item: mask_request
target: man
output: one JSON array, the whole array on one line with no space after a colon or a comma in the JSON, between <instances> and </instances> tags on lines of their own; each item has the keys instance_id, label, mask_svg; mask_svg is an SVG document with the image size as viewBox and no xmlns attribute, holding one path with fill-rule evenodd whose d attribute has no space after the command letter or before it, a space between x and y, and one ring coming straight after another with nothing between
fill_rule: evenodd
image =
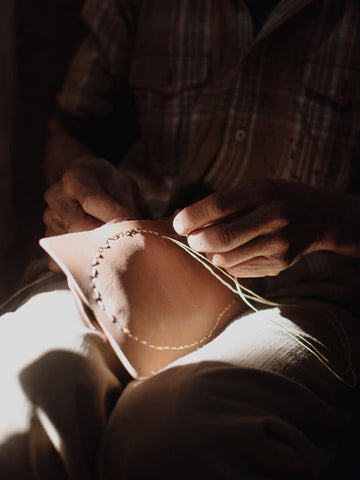
<instances>
[{"instance_id":1,"label":"man","mask_svg":"<svg viewBox=\"0 0 360 480\"><path fill-rule=\"evenodd\" d=\"M341 429L346 425L346 401L359 368L358 291L360 245L360 200L353 192L359 149L358 77L360 8L354 1L283 0L279 2L200 0L195 2L122 0L87 0L83 15L91 31L74 58L68 78L58 98L59 109L53 121L46 156L46 169L49 186L45 196L48 207L44 215L48 236L93 229L115 218L155 218L175 214L174 229L188 236L189 245L238 278L253 278L252 287L267 298L291 302L279 312L267 310L238 318L213 342L181 360L167 370L141 382L129 382L93 437L96 445L86 450L97 456L97 469L101 478L317 478L329 467ZM118 169L107 160L110 125L122 154ZM77 451L63 456L90 469L90 457ZM129 91L135 96L138 135L128 128L134 116ZM102 404L107 387L93 386L94 397ZM76 469L67 463L68 476ZM271 323L267 315L276 315Z\"/></svg>"}]
</instances>

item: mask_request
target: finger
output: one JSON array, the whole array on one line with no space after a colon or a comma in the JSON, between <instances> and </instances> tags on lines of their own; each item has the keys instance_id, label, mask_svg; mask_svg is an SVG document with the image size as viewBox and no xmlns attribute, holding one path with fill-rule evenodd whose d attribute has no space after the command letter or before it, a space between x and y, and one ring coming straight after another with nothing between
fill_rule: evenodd
<instances>
[{"instance_id":1,"label":"finger","mask_svg":"<svg viewBox=\"0 0 360 480\"><path fill-rule=\"evenodd\" d=\"M80 216L64 217L64 220L66 223L65 227L61 222L54 221L51 225L51 228L46 228L47 236L58 235L92 230L98 228L104 224L102 222L89 216L78 215Z\"/></svg>"},{"instance_id":2,"label":"finger","mask_svg":"<svg viewBox=\"0 0 360 480\"><path fill-rule=\"evenodd\" d=\"M241 246L227 252L211 254L207 254L208 258L216 265L223 268L228 269L258 257L272 257L277 256L285 259L291 245L281 232L277 234L261 236L254 239Z\"/></svg>"},{"instance_id":3,"label":"finger","mask_svg":"<svg viewBox=\"0 0 360 480\"><path fill-rule=\"evenodd\" d=\"M45 236L53 236L60 235L64 234L90 230L100 227L103 223L92 217L88 216L81 216L78 218L70 220L68 218L64 218L68 225L65 226L62 221L59 220L52 210L49 207L44 213L44 222L46 226Z\"/></svg>"},{"instance_id":4,"label":"finger","mask_svg":"<svg viewBox=\"0 0 360 480\"><path fill-rule=\"evenodd\" d=\"M132 210L121 205L108 194L104 190L96 178L88 174L87 170L83 169L80 173L76 171L70 171L65 173L62 178L65 192L68 196L76 200L87 214L105 223L119 217L133 217L134 214Z\"/></svg>"},{"instance_id":5,"label":"finger","mask_svg":"<svg viewBox=\"0 0 360 480\"><path fill-rule=\"evenodd\" d=\"M77 201L72 199L64 192L64 188L61 184L57 184L47 191L45 195L45 199L49 206L44 213L44 222L47 226L52 228L58 234L89 230L97 228L103 224L102 221L89 215L85 212ZM63 231L61 231L61 226L63 227Z\"/></svg>"},{"instance_id":6,"label":"finger","mask_svg":"<svg viewBox=\"0 0 360 480\"><path fill-rule=\"evenodd\" d=\"M207 197L187 207L175 216L173 226L177 233L182 234L187 234L207 225L215 223L225 218L248 210L252 208L264 199L269 198L272 188L272 182L264 179L258 179L247 183L235 190L218 192Z\"/></svg>"},{"instance_id":7,"label":"finger","mask_svg":"<svg viewBox=\"0 0 360 480\"><path fill-rule=\"evenodd\" d=\"M47 235L60 235L60 234L91 230L100 227L103 223L102 221L86 213L78 202L70 197L65 191L64 185L60 182L53 185L46 191L44 196L46 202L49 206L45 211L43 216L44 222L47 227Z\"/></svg>"},{"instance_id":8,"label":"finger","mask_svg":"<svg viewBox=\"0 0 360 480\"><path fill-rule=\"evenodd\" d=\"M82 215L78 217L73 217L67 224L67 232L72 233L92 230L100 227L105 223L91 216L87 215Z\"/></svg>"},{"instance_id":9,"label":"finger","mask_svg":"<svg viewBox=\"0 0 360 480\"><path fill-rule=\"evenodd\" d=\"M268 276L276 276L287 267L282 260L276 256L259 256L249 260L241 263L233 267L226 269L228 273L238 278L254 278Z\"/></svg>"},{"instance_id":10,"label":"finger","mask_svg":"<svg viewBox=\"0 0 360 480\"><path fill-rule=\"evenodd\" d=\"M56 218L52 218L51 214L47 214L47 210L44 214L44 222L46 226L45 236L54 236L63 234L67 233L65 228L63 224Z\"/></svg>"},{"instance_id":11,"label":"finger","mask_svg":"<svg viewBox=\"0 0 360 480\"><path fill-rule=\"evenodd\" d=\"M64 226L66 226L66 222L64 221L66 217L72 217L72 215L79 215L78 210L81 209L80 205L71 197L65 192L63 184L59 182L59 183L54 184L46 191L44 196L45 200L48 205L50 210L53 217L63 222Z\"/></svg>"},{"instance_id":12,"label":"finger","mask_svg":"<svg viewBox=\"0 0 360 480\"><path fill-rule=\"evenodd\" d=\"M47 205L51 207L52 207L56 206L59 197L61 198L65 196L64 190L62 184L59 182L53 184L45 191L44 195L44 199Z\"/></svg>"},{"instance_id":13,"label":"finger","mask_svg":"<svg viewBox=\"0 0 360 480\"><path fill-rule=\"evenodd\" d=\"M197 251L207 253L217 253L228 252L237 248L249 242L258 237L274 233L286 226L288 222L285 217L279 216L272 205L266 205L258 208L243 217L238 217L228 221L197 230L188 235L188 243L190 247Z\"/></svg>"},{"instance_id":14,"label":"finger","mask_svg":"<svg viewBox=\"0 0 360 480\"><path fill-rule=\"evenodd\" d=\"M54 224L58 225L62 225L62 223L59 217L56 213L51 207L47 207L44 212L43 215L43 221L45 225L49 228L50 227Z\"/></svg>"},{"instance_id":15,"label":"finger","mask_svg":"<svg viewBox=\"0 0 360 480\"><path fill-rule=\"evenodd\" d=\"M123 206L119 204L107 194L103 192L98 192L96 193L92 192L87 196L83 198L81 204L85 212L90 215L106 223L117 218L126 217L130 219L134 219L138 217L131 209Z\"/></svg>"}]
</instances>

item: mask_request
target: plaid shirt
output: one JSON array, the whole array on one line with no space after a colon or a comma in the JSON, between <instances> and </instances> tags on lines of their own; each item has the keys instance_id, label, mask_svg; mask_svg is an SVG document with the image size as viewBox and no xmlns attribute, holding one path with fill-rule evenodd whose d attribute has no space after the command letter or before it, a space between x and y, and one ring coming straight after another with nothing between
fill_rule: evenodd
<instances>
[{"instance_id":1,"label":"plaid shirt","mask_svg":"<svg viewBox=\"0 0 360 480\"><path fill-rule=\"evenodd\" d=\"M86 0L83 14L91 31L75 57L68 78L59 98L60 107L78 124L89 119L105 119L112 115L112 94L129 87L134 91L141 137L126 154L121 168L130 169L139 182L142 193L146 192L151 211L161 215L210 191L237 186L241 180L261 176L286 179L347 191L359 170L360 32L360 5L358 0L280 0L255 39L252 18L243 0ZM351 307L358 315L360 261L328 252L313 252L277 276L246 280L248 287L270 299L297 299L304 317L313 304L301 299L316 299L320 316L328 319L330 332L334 331L334 316L342 323ZM118 129L119 140L126 129L123 122ZM328 309L332 304L340 305L343 309ZM340 341L334 348L343 351Z\"/></svg>"},{"instance_id":2,"label":"plaid shirt","mask_svg":"<svg viewBox=\"0 0 360 480\"><path fill-rule=\"evenodd\" d=\"M346 191L359 168L360 36L360 3L356 0L281 0L275 7L258 36L254 38L250 12L242 0L87 0L82 13L91 31L74 58L67 80L59 97L59 106L74 118L105 118L112 113L111 94L129 86L134 93L141 138L125 157L124 165L136 166L161 185L174 193L185 185L202 185L206 191L235 187L241 180L260 176L293 180Z\"/></svg>"}]
</instances>

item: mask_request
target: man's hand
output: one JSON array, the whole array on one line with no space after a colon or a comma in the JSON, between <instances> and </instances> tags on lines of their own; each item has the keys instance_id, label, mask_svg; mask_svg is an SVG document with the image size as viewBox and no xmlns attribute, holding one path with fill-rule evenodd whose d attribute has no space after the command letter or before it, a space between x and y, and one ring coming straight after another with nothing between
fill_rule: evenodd
<instances>
[{"instance_id":1,"label":"man's hand","mask_svg":"<svg viewBox=\"0 0 360 480\"><path fill-rule=\"evenodd\" d=\"M48 206L44 214L44 220L47 236L93 229L115 218L128 217L133 219L140 218L139 196L135 182L120 172L106 160L94 157L85 156L80 159L62 175L59 181L51 185L45 193L45 200Z\"/></svg>"},{"instance_id":2,"label":"man's hand","mask_svg":"<svg viewBox=\"0 0 360 480\"><path fill-rule=\"evenodd\" d=\"M197 251L206 253L209 259L219 266L223 267L230 273L238 277L248 277L273 276L292 265L304 255L315 250L331 249L331 243L334 236L334 208L339 210L332 195L325 191L294 182L258 179L245 183L235 190L215 193L194 204L187 207L177 214L174 220L174 228L180 234L188 234L188 244Z\"/></svg>"}]
</instances>

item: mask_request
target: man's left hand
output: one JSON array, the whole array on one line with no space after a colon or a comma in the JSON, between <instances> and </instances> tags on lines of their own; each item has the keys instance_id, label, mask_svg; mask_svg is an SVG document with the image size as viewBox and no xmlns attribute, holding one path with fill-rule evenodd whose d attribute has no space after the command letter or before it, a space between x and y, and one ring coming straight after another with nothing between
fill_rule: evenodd
<instances>
[{"instance_id":1,"label":"man's left hand","mask_svg":"<svg viewBox=\"0 0 360 480\"><path fill-rule=\"evenodd\" d=\"M304 255L313 251L326 249L334 227L331 223L333 200L327 191L289 181L257 179L245 183L234 190L215 193L185 208L177 214L174 220L174 227L178 234L188 234L188 243L196 251L203 252L217 265L224 268L231 274L238 277L251 277L274 276L295 263Z\"/></svg>"}]
</instances>

